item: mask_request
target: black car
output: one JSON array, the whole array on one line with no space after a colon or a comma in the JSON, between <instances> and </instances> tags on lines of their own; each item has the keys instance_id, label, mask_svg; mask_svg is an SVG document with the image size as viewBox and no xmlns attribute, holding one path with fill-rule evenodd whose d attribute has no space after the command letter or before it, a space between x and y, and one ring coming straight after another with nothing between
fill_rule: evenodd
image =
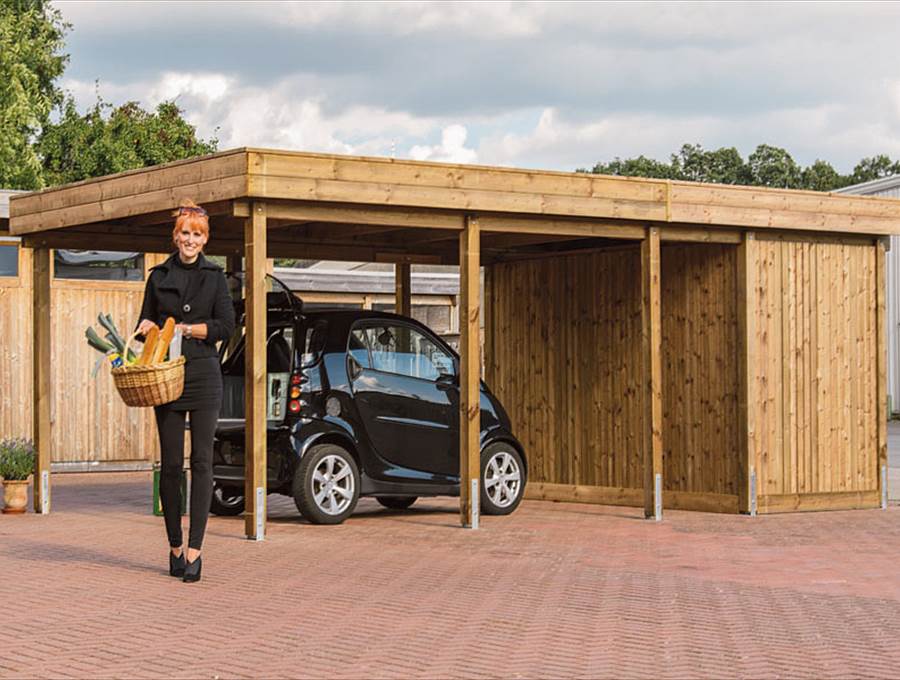
<instances>
[{"instance_id":1,"label":"black car","mask_svg":"<svg viewBox=\"0 0 900 680\"><path fill-rule=\"evenodd\" d=\"M459 496L458 356L441 338L413 319L389 313L346 309L304 311L300 300L276 283L268 298L267 362L268 380L268 492L291 496L304 517L316 524L341 524L353 511L360 496L374 496L382 506L393 509L406 509L422 496ZM221 515L238 515L244 510L244 324L240 321L234 336L221 350L225 396L216 436L212 512ZM524 450L511 431L510 421L499 400L481 383L481 513L499 515L512 513L523 497L527 471ZM242 320L242 302L237 303L237 319Z\"/></svg>"}]
</instances>

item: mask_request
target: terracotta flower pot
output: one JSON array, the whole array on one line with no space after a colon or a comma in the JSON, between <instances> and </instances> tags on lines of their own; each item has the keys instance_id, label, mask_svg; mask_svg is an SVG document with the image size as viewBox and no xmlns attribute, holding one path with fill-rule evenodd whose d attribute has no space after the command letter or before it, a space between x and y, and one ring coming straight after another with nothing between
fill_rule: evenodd
<instances>
[{"instance_id":1,"label":"terracotta flower pot","mask_svg":"<svg viewBox=\"0 0 900 680\"><path fill-rule=\"evenodd\" d=\"M5 508L1 511L6 514L13 513L25 513L27 504L28 480L3 480Z\"/></svg>"}]
</instances>

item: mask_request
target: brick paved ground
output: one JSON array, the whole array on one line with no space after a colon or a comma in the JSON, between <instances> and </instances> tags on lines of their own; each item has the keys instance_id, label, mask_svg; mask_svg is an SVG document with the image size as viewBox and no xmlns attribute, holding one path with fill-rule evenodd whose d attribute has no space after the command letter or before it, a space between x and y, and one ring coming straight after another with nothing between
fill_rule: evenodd
<instances>
[{"instance_id":1,"label":"brick paved ground","mask_svg":"<svg viewBox=\"0 0 900 680\"><path fill-rule=\"evenodd\" d=\"M747 518L671 511L662 525L644 521L635 509L527 502L510 518L486 518L478 532L459 529L453 500L424 501L403 513L385 511L365 500L352 520L339 527L315 527L300 521L290 500L272 496L269 540L259 544L243 540L241 519L211 519L202 583L189 585L168 577L162 520L149 515L150 485L148 473L57 475L52 516L0 517L0 570L7 609L0 628L0 677L423 677L892 677L900 677L900 509Z\"/></svg>"}]
</instances>

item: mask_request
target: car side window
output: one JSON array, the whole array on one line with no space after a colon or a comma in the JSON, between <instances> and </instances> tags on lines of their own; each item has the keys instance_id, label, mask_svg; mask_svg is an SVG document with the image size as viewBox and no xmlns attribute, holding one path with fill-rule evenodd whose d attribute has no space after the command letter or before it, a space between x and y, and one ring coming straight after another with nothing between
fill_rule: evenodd
<instances>
[{"instance_id":1,"label":"car side window","mask_svg":"<svg viewBox=\"0 0 900 680\"><path fill-rule=\"evenodd\" d=\"M364 329L357 328L351 331L348 343L348 353L362 368L371 368L366 336Z\"/></svg>"},{"instance_id":2,"label":"car side window","mask_svg":"<svg viewBox=\"0 0 900 680\"><path fill-rule=\"evenodd\" d=\"M385 324L367 327L365 333L371 351L372 369L428 380L435 380L442 375L453 373L453 361L448 352L438 345L434 341L412 328L402 325Z\"/></svg>"}]
</instances>

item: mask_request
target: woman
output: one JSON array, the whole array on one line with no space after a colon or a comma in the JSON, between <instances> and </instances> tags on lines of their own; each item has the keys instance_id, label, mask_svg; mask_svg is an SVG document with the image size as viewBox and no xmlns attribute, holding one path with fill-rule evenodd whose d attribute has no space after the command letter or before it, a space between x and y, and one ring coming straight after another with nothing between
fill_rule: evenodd
<instances>
[{"instance_id":1,"label":"woman","mask_svg":"<svg viewBox=\"0 0 900 680\"><path fill-rule=\"evenodd\" d=\"M212 464L214 435L222 398L222 377L215 344L219 341L228 341L234 330L234 309L222 268L205 258L202 251L209 238L209 225L206 211L191 201L183 201L175 216L173 240L178 250L163 263L153 268L148 278L137 331L142 335L172 316L182 332L182 353L186 359L184 392L178 400L155 408L161 451L160 494L170 548L170 575L183 578L185 582L199 581L201 573L201 549L213 491ZM191 504L189 541L185 552L181 524L181 480L184 458L185 416L190 413L191 456Z\"/></svg>"}]
</instances>

